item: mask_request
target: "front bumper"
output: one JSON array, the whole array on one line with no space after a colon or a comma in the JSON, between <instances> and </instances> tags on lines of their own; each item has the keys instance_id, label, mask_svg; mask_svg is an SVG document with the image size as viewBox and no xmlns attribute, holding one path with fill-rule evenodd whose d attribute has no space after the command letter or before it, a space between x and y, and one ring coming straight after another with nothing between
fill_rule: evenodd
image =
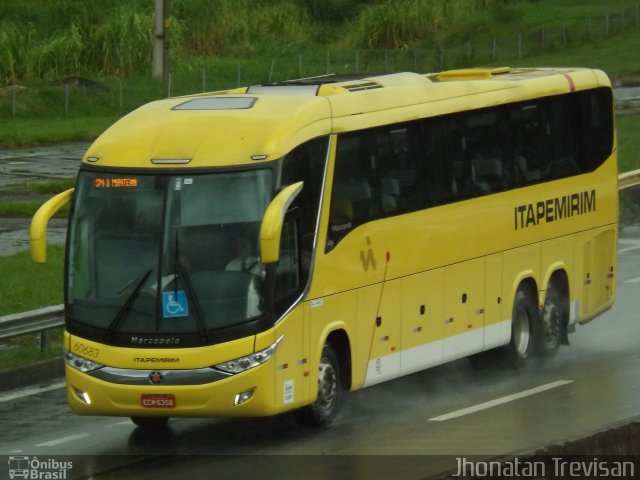
<instances>
[{"instance_id":1,"label":"front bumper","mask_svg":"<svg viewBox=\"0 0 640 480\"><path fill-rule=\"evenodd\" d=\"M136 384L114 383L66 365L67 395L69 405L74 412L80 415L133 416L178 417L204 417L267 416L277 413L275 403L273 362L269 362L238 374L226 376L209 383L197 384L154 384L150 381L145 384L138 380L146 374L152 374L150 370L140 370ZM175 400L175 406L167 407L153 407L143 406L142 395L172 396ZM188 376L188 371L160 371L167 379ZM238 404L238 396L251 391L250 399Z\"/></svg>"}]
</instances>

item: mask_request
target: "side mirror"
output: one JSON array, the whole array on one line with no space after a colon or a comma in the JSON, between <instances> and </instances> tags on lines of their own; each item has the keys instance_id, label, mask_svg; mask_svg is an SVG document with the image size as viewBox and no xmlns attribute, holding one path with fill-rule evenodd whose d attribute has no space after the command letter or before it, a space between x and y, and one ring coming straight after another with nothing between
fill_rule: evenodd
<instances>
[{"instance_id":1,"label":"side mirror","mask_svg":"<svg viewBox=\"0 0 640 480\"><path fill-rule=\"evenodd\" d=\"M74 189L72 188L53 197L44 203L36 212L31 222L30 233L30 247L32 260L37 263L46 263L46 231L47 225L51 217L64 205L69 202L73 195Z\"/></svg>"},{"instance_id":2,"label":"side mirror","mask_svg":"<svg viewBox=\"0 0 640 480\"><path fill-rule=\"evenodd\" d=\"M279 261L280 241L284 219L284 217L290 205L303 188L303 182L301 181L286 187L276 195L267 208L263 217L260 233L260 261L263 263L273 263Z\"/></svg>"}]
</instances>

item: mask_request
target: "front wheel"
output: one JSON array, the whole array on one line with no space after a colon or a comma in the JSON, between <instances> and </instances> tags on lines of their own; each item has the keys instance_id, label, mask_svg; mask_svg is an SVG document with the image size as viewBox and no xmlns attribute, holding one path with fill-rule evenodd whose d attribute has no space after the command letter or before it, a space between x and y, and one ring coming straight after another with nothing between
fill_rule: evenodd
<instances>
[{"instance_id":1,"label":"front wheel","mask_svg":"<svg viewBox=\"0 0 640 480\"><path fill-rule=\"evenodd\" d=\"M318 390L317 397L314 403L298 411L298 419L302 425L316 427L327 426L335 419L341 398L340 372L336 354L331 345L325 345L323 349L318 369Z\"/></svg>"},{"instance_id":2,"label":"front wheel","mask_svg":"<svg viewBox=\"0 0 640 480\"><path fill-rule=\"evenodd\" d=\"M167 428L169 417L130 417L131 420L135 425L144 429L155 430L159 430Z\"/></svg>"}]
</instances>

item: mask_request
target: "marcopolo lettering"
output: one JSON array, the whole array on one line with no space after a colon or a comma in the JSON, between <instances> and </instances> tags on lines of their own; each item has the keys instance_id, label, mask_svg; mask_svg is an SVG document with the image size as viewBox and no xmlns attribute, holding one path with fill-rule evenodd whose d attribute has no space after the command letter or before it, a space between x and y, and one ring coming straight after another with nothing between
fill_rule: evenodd
<instances>
[{"instance_id":1,"label":"marcopolo lettering","mask_svg":"<svg viewBox=\"0 0 640 480\"><path fill-rule=\"evenodd\" d=\"M133 336L129 339L131 344L140 345L176 345L180 344L180 339L171 337L143 337Z\"/></svg>"},{"instance_id":2,"label":"marcopolo lettering","mask_svg":"<svg viewBox=\"0 0 640 480\"><path fill-rule=\"evenodd\" d=\"M523 229L538 225L542 223L547 223L596 211L596 190L591 190L548 199L534 203L520 205L514 208L515 226L516 230Z\"/></svg>"}]
</instances>

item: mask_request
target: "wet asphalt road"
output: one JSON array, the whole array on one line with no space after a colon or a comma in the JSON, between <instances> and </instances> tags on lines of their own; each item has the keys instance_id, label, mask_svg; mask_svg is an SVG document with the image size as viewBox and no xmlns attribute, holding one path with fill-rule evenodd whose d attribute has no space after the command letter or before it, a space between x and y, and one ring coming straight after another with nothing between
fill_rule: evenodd
<instances>
[{"instance_id":1,"label":"wet asphalt road","mask_svg":"<svg viewBox=\"0 0 640 480\"><path fill-rule=\"evenodd\" d=\"M88 143L74 143L45 147L39 147L0 151L0 199L4 201L25 200L33 200L42 202L48 197L44 196L20 193L18 187L23 184L46 180L72 178L76 176L83 155L89 145ZM30 219L20 218L0 218L0 256L11 254L29 249L29 227ZM48 242L52 244L60 244L65 242L67 220L54 218L50 222L47 232Z\"/></svg>"}]
</instances>

